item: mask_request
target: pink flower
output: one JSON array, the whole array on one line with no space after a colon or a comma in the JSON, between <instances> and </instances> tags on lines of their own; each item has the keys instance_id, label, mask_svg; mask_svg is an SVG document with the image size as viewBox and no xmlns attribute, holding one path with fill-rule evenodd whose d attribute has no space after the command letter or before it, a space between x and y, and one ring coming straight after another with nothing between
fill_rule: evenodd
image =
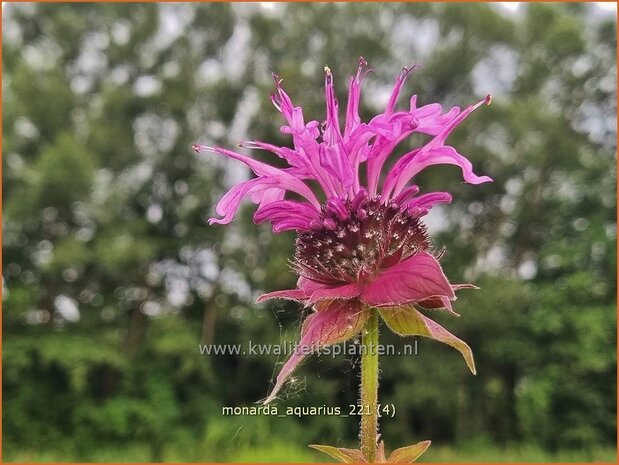
<instances>
[{"instance_id":1,"label":"pink flower","mask_svg":"<svg viewBox=\"0 0 619 465\"><path fill-rule=\"evenodd\" d=\"M274 75L276 88L271 100L287 122L280 130L292 137L293 148L281 147L258 141L244 142L241 147L270 151L290 166L278 168L224 148L193 145L196 152L211 152L235 159L249 166L257 176L232 188L219 202L216 211L222 218L211 218L208 222L226 224L232 221L243 199L248 198L258 206L253 218L256 223L270 222L274 233L293 229L297 234L293 269L299 276L296 289L277 291L261 296L258 301L274 298L292 299L314 309L302 326L299 348L284 365L266 402L272 400L308 351L300 348L318 348L348 340L361 331L371 311L378 311L388 326L397 334L425 336L447 344L461 352L471 371L475 373L472 352L467 344L421 313L418 309L444 309L454 314L450 303L456 299L455 292L471 285L451 285L444 274L431 245L422 218L436 204L452 202L448 192L432 192L419 195L419 188L411 182L420 171L431 165L450 164L460 167L465 183L476 184L492 181L490 177L476 175L469 160L446 143L449 133L480 105L490 103L490 96L464 109L455 107L446 112L436 103L417 107L415 95L411 98L408 110L396 110L396 103L402 87L412 69L405 68L397 78L384 112L364 124L359 115L361 83L368 71L366 61L361 57L357 74L351 78L345 124L341 128L331 71L325 66L326 122L305 121L302 109L294 105L281 86L281 79ZM385 163L400 142L415 133L429 135L429 141L399 158L380 180ZM309 182L320 187L320 194L311 188Z\"/></svg>"}]
</instances>

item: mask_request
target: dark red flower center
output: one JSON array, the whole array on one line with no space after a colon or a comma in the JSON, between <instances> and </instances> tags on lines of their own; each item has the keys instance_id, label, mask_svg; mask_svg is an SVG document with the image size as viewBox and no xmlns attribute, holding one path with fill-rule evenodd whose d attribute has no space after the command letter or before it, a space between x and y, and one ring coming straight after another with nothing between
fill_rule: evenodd
<instances>
[{"instance_id":1,"label":"dark red flower center","mask_svg":"<svg viewBox=\"0 0 619 465\"><path fill-rule=\"evenodd\" d=\"M403 207L393 200L386 205L382 203L380 196L369 200L362 195L352 200L330 200L323 206L320 219L313 222L310 230L298 234L296 241L296 249L293 265L298 275L324 283L365 281L382 269L390 267L420 251L431 248L425 225L420 220L421 210Z\"/></svg>"}]
</instances>

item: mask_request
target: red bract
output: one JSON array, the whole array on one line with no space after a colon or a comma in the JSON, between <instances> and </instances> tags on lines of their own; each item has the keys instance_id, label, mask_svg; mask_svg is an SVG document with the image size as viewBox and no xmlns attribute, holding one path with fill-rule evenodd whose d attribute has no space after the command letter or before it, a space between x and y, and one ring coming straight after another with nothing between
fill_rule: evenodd
<instances>
[{"instance_id":1,"label":"red bract","mask_svg":"<svg viewBox=\"0 0 619 465\"><path fill-rule=\"evenodd\" d=\"M253 218L256 223L271 222L274 233L289 230L297 231L296 250L293 267L299 278L296 289L272 292L258 299L281 298L292 299L314 309L304 322L297 350L284 365L266 402L271 401L310 348L316 349L348 340L360 332L372 311L378 310L388 326L397 334L425 336L450 345L461 352L471 371L475 372L473 357L468 345L422 314L418 309L445 309L454 314L450 303L455 299L455 291L472 285L451 285L443 272L426 232L422 219L435 204L452 202L448 192L432 192L419 195L419 188L411 182L420 171L431 165L450 164L460 167L465 183L476 184L492 181L489 177L474 174L470 161L446 143L447 137L470 113L481 105L490 103L490 96L464 109L454 107L445 113L437 103L418 107L413 95L408 110L396 111L396 104L401 88L412 69L405 68L398 77L384 112L363 124L359 115L361 83L368 70L366 61L361 59L357 73L351 80L344 129L340 127L331 71L325 67L326 121L322 124L316 121L305 122L302 109L294 105L281 86L281 79L275 75L276 90L271 99L286 121L281 131L292 136L293 148L281 147L258 141L245 142L240 146L268 151L285 160L290 167L278 168L224 148L193 145L196 152L212 152L240 161L251 168L256 177L233 187L216 206L220 218L212 218L209 222L225 224L231 222L244 197L259 205ZM385 163L400 142L416 133L432 136L428 142L400 157L380 180ZM323 192L317 196L307 181L318 185ZM295 193L297 200L285 199L288 193ZM360 174L364 163L366 179L362 180Z\"/></svg>"}]
</instances>

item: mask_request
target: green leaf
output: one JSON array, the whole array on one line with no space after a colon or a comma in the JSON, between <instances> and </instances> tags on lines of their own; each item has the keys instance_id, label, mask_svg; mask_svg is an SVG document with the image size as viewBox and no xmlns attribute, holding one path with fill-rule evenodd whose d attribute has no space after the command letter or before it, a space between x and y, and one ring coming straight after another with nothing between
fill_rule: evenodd
<instances>
[{"instance_id":1,"label":"green leaf","mask_svg":"<svg viewBox=\"0 0 619 465\"><path fill-rule=\"evenodd\" d=\"M338 448L332 446L322 445L309 445L309 447L322 452L343 463L367 463L360 450L356 449Z\"/></svg>"},{"instance_id":2,"label":"green leaf","mask_svg":"<svg viewBox=\"0 0 619 465\"><path fill-rule=\"evenodd\" d=\"M434 321L428 318L415 309L409 306L402 307L388 307L379 309L381 316L391 330L400 335L407 336L424 336L446 344L454 348L460 352L472 373L476 375L476 371L472 352L468 344L458 338Z\"/></svg>"},{"instance_id":3,"label":"green leaf","mask_svg":"<svg viewBox=\"0 0 619 465\"><path fill-rule=\"evenodd\" d=\"M431 441L427 440L421 442L414 445L399 448L393 451L390 455L387 461L389 463L410 463L414 462L427 450L431 443Z\"/></svg>"}]
</instances>

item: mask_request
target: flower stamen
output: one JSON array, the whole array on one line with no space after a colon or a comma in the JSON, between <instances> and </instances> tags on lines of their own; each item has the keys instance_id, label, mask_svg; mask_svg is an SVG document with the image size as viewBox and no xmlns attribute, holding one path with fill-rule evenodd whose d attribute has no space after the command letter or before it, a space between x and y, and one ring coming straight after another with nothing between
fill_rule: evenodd
<instances>
[{"instance_id":1,"label":"flower stamen","mask_svg":"<svg viewBox=\"0 0 619 465\"><path fill-rule=\"evenodd\" d=\"M295 257L293 266L300 275L321 282L342 282L342 276L345 282L354 282L358 280L362 270L369 275L376 274L383 266L390 266L420 251L428 250L431 246L425 227L417 215L420 209L406 208L391 200L386 207L379 196L369 200L363 195L357 195L351 202L332 199L323 207L320 219L314 222L311 230L298 233Z\"/></svg>"}]
</instances>

